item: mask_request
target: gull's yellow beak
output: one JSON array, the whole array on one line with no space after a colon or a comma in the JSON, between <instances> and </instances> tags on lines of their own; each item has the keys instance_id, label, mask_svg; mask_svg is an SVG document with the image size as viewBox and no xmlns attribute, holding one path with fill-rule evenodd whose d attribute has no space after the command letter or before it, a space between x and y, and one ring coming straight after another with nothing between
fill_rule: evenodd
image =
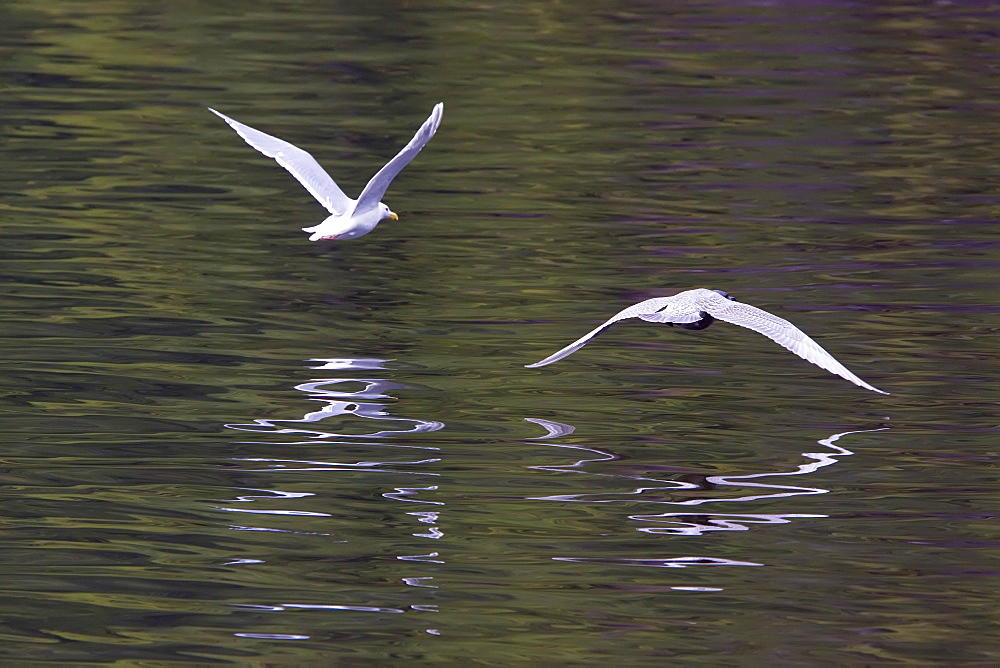
<instances>
[{"instance_id":1,"label":"gull's yellow beak","mask_svg":"<svg viewBox=\"0 0 1000 668\"><path fill-rule=\"evenodd\" d=\"M395 221L398 221L399 218L397 214L393 212L390 211L389 215L389 219L390 218Z\"/></svg>"}]
</instances>

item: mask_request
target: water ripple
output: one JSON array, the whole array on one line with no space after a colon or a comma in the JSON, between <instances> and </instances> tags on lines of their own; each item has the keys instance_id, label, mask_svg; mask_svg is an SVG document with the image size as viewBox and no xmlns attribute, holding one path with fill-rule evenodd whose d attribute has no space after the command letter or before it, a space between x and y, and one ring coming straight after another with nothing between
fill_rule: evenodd
<instances>
[{"instance_id":1,"label":"water ripple","mask_svg":"<svg viewBox=\"0 0 1000 668\"><path fill-rule=\"evenodd\" d=\"M426 475L437 476L441 474L424 471L402 471L395 469L380 468L385 467L407 464L415 465L439 462L441 458L435 458L413 461L379 462L368 461L351 463L262 458L234 458L234 461L263 462L272 463L270 467L263 469L247 468L241 470L250 471L261 471L281 469L285 471L347 470L372 472L381 471L410 475ZM299 464L304 466L288 466Z\"/></svg>"},{"instance_id":2,"label":"water ripple","mask_svg":"<svg viewBox=\"0 0 1000 668\"><path fill-rule=\"evenodd\" d=\"M244 441L240 445L271 451L233 456L234 470L246 476L290 476L282 487L305 484L311 487L287 492L276 485L237 488L233 499L212 507L219 511L273 518L306 518L329 525L329 532L288 532L303 535L336 535L355 560L379 559L386 551L375 538L379 531L388 530L396 562L413 564L398 579L400 592L426 595L437 588L434 575L423 570L445 562L436 551L421 550L422 541L438 541L446 536L440 525L441 510L396 512L403 520L404 533L388 529L385 509L370 507L373 492L386 501L444 506L444 502L423 497L438 490L438 486L399 486L396 476L442 476L426 468L441 461L440 457L390 459L385 456L388 447L440 451L439 447L409 440L444 428L444 422L401 417L391 414L389 406L400 401L395 395L412 389L408 385L386 378L371 377L372 370L388 371L388 360L373 358L321 358L312 370L363 371L364 377L339 376L314 378L290 384L309 401L322 403L323 407L294 418L258 418L246 423L225 424L230 429L270 435L274 440ZM339 602L241 603L243 609L276 612L307 611L334 611L391 613L412 611L437 612L436 604L414 603L401 607L394 604L372 605L370 601ZM241 555L225 563L250 569L257 568L267 560L251 555ZM324 504L322 509L275 508L276 504ZM376 487L354 501L350 485ZM240 531L287 531L268 527L231 526ZM403 427L392 429L370 428L371 423L399 422ZM308 447L312 456L300 458L287 450ZM347 430L340 426L348 418L362 428ZM364 518L374 511L381 516L371 523ZM348 479L330 486L332 475ZM323 428L334 420L338 423L334 429ZM349 527L363 529L355 534Z\"/></svg>"},{"instance_id":3,"label":"water ripple","mask_svg":"<svg viewBox=\"0 0 1000 668\"><path fill-rule=\"evenodd\" d=\"M597 563L660 568L686 568L694 566L763 566L764 564L759 563L718 558L704 557L641 558L588 558L566 557L553 557L554 561L581 563Z\"/></svg>"},{"instance_id":4,"label":"water ripple","mask_svg":"<svg viewBox=\"0 0 1000 668\"><path fill-rule=\"evenodd\" d=\"M305 413L302 418L272 420L255 418L251 424L226 423L227 428L243 431L289 434L302 434L319 439L342 437L384 438L395 435L433 432L444 428L444 423L437 421L395 417L386 412L384 404L373 400L383 399L394 400L388 391L406 389L406 385L381 379L359 378L321 378L298 384L293 388L309 395L311 401L325 402L325 406L319 410ZM348 434L311 429L282 427L277 423L317 423L329 418L348 415L371 420L384 420L413 423L410 429L381 430L360 434ZM363 384L362 389L351 391L327 387L354 383ZM316 368L320 369L331 368L327 364ZM353 362L359 365L364 361L359 359ZM381 363L386 360L374 360Z\"/></svg>"},{"instance_id":5,"label":"water ripple","mask_svg":"<svg viewBox=\"0 0 1000 668\"><path fill-rule=\"evenodd\" d=\"M623 503L692 506L714 503L746 503L805 495L825 494L830 491L820 487L787 485L761 479L809 475L854 453L836 443L844 436L887 430L883 428L839 432L818 441L827 451L801 453L809 461L790 471L773 471L733 475L715 475L681 474L684 480L658 479L635 475L594 471L587 468L620 460L619 456L605 449L566 444L544 442L546 447L593 454L562 465L535 465L528 468L553 472L582 474L629 483L634 480L647 480L661 483L656 486L635 487L631 491L574 493L526 497L534 500L592 504ZM648 535L693 537L721 531L750 531L754 526L788 524L797 519L815 519L829 517L823 514L796 512L702 513L684 512L667 512L654 514L636 513L627 515L627 519L645 523L634 530ZM760 562L701 556L682 556L665 558L554 557L553 560L580 563L599 563L666 568L684 568L690 566L763 566ZM571 425L525 418L546 429L547 434L530 440L540 441L575 432ZM692 499L676 498L681 492L711 493L711 496ZM735 497L725 493L733 488L745 492ZM720 591L718 587L696 588L690 591ZM663 498L663 491L671 493L675 498Z\"/></svg>"},{"instance_id":6,"label":"water ripple","mask_svg":"<svg viewBox=\"0 0 1000 668\"><path fill-rule=\"evenodd\" d=\"M612 493L561 494L529 498L540 500L598 503L633 502L661 503L675 505L696 505L719 502L742 502L810 494L824 494L830 491L822 488L784 485L747 481L754 479L781 476L794 476L810 474L840 461L837 457L853 455L851 451L834 443L842 437L851 434L888 430L884 428L851 431L834 434L817 442L830 448L833 452L804 452L801 456L815 460L799 466L793 471L756 473L740 475L712 476L688 475L696 481L666 480L641 476L584 471L567 471L567 469L579 468L592 463L620 459L616 454L600 449L574 445L547 443L546 446L577 450L594 453L599 456L580 459L572 463L559 465L533 466L527 467L542 470L579 473L594 476L617 478L628 480L646 480L663 483L661 487L639 487L627 492L616 492L616 496L625 495L634 496L653 491L672 490L690 490L709 491L729 487L781 490L775 493L742 495L738 497L716 497L681 500L630 499L624 498L602 498Z\"/></svg>"}]
</instances>

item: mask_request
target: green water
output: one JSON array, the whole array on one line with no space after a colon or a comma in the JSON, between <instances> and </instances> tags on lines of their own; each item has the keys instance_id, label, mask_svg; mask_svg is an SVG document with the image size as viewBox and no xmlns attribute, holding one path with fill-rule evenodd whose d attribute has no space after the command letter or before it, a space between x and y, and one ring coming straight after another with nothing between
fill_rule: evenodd
<instances>
[{"instance_id":1,"label":"green water","mask_svg":"<svg viewBox=\"0 0 1000 668\"><path fill-rule=\"evenodd\" d=\"M345 2L153 3L7 2L0 11L2 282L2 389L0 657L12 664L479 665L702 665L989 664L1000 661L997 603L997 301L999 196L996 10L959 3L854 4ZM447 106L439 133L393 184L384 200L400 217L363 238L330 247L309 243L299 228L321 222L326 212L282 169L244 144L207 106L309 149L351 196L410 137L438 100ZM722 324L697 333L628 320L557 365L525 370L630 303L695 287L719 288L798 324L859 376L893 394L877 396L806 363L750 331Z\"/></svg>"}]
</instances>

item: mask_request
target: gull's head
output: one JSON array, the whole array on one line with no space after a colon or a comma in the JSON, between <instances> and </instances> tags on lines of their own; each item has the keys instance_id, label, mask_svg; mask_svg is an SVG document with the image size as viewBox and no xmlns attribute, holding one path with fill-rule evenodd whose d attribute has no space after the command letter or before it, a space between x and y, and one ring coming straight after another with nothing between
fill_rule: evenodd
<instances>
[{"instance_id":1,"label":"gull's head","mask_svg":"<svg viewBox=\"0 0 1000 668\"><path fill-rule=\"evenodd\" d=\"M735 301L735 299L726 292L719 290L713 290L713 292L715 292L724 297L727 299Z\"/></svg>"},{"instance_id":2,"label":"gull's head","mask_svg":"<svg viewBox=\"0 0 1000 668\"><path fill-rule=\"evenodd\" d=\"M380 220L390 218L395 221L398 221L398 215L390 210L388 206L383 203L379 203Z\"/></svg>"}]
</instances>

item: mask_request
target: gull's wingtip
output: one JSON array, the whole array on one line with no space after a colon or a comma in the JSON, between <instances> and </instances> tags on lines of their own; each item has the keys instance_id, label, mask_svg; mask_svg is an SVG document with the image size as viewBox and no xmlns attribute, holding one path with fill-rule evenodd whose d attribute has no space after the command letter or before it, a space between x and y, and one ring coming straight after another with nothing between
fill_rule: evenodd
<instances>
[{"instance_id":1,"label":"gull's wingtip","mask_svg":"<svg viewBox=\"0 0 1000 668\"><path fill-rule=\"evenodd\" d=\"M890 393L882 390L859 378L855 377L853 378L848 378L857 385L865 389L881 394L885 395L889 395Z\"/></svg>"},{"instance_id":2,"label":"gull's wingtip","mask_svg":"<svg viewBox=\"0 0 1000 668\"><path fill-rule=\"evenodd\" d=\"M861 382L858 382L853 379L847 379L850 380L860 387L877 393L885 395L889 395L890 393L877 388L870 384L862 380L856 379Z\"/></svg>"}]
</instances>

